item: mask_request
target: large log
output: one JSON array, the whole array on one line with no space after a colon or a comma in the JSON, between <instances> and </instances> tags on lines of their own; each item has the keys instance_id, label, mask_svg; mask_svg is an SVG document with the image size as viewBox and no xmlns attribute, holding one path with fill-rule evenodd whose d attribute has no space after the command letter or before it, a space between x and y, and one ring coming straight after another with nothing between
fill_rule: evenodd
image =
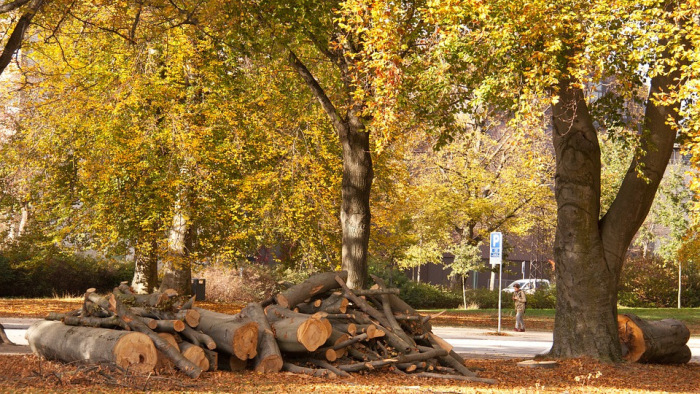
<instances>
[{"instance_id":1,"label":"large log","mask_svg":"<svg viewBox=\"0 0 700 394\"><path fill-rule=\"evenodd\" d=\"M688 328L681 321L674 319L666 319L658 321L646 321L632 314L618 315L618 328L620 341L623 348L623 355L626 360L633 362L667 364L680 364L689 362L691 358L691 351L687 345L690 335Z\"/></svg>"},{"instance_id":2,"label":"large log","mask_svg":"<svg viewBox=\"0 0 700 394\"><path fill-rule=\"evenodd\" d=\"M234 355L242 360L253 358L257 355L258 334L259 328L258 324L250 320L239 315L229 315L213 312L199 308L192 308L201 314L198 329L212 338L216 344L216 349Z\"/></svg>"},{"instance_id":3,"label":"large log","mask_svg":"<svg viewBox=\"0 0 700 394\"><path fill-rule=\"evenodd\" d=\"M269 322L262 307L259 303L250 303L240 312L259 325L258 336L258 352L254 360L255 371L260 372L278 372L282 369L283 361L280 350Z\"/></svg>"},{"instance_id":4,"label":"large log","mask_svg":"<svg viewBox=\"0 0 700 394\"><path fill-rule=\"evenodd\" d=\"M347 280L348 271L340 271L338 272L329 272L317 274L310 277L303 282L290 288L279 294L275 297L277 304L290 309L310 298L318 294L320 294L339 287L335 279L338 275L343 281Z\"/></svg>"},{"instance_id":5,"label":"large log","mask_svg":"<svg viewBox=\"0 0 700 394\"><path fill-rule=\"evenodd\" d=\"M115 364L125 369L141 373L147 373L153 370L157 361L157 353L153 343L146 334L136 332L76 326L69 326L57 321L38 321L29 328L26 335L30 347L34 353L44 358L68 362L81 361L88 361L94 363L106 362Z\"/></svg>"},{"instance_id":6,"label":"large log","mask_svg":"<svg viewBox=\"0 0 700 394\"><path fill-rule=\"evenodd\" d=\"M313 318L294 317L292 318L286 318L273 322L271 326L278 344L280 350L287 352L312 352L316 350L325 343L330 335L325 324L321 320Z\"/></svg>"}]
</instances>

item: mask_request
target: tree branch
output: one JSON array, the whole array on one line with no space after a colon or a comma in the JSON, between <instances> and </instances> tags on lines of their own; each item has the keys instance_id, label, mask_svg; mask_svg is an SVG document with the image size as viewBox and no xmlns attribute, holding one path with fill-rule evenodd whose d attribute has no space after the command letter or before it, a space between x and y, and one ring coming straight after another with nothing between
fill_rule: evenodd
<instances>
[{"instance_id":1,"label":"tree branch","mask_svg":"<svg viewBox=\"0 0 700 394\"><path fill-rule=\"evenodd\" d=\"M342 118L328 96L313 75L303 63L299 59L291 49L287 47L290 65L294 68L301 77L312 92L314 96L319 102L326 113L329 117L337 131L345 130L345 125Z\"/></svg>"},{"instance_id":2,"label":"tree branch","mask_svg":"<svg viewBox=\"0 0 700 394\"><path fill-rule=\"evenodd\" d=\"M31 0L28 10L21 16L9 38L3 50L2 54L0 54L0 74L2 73L11 61L13 56L21 46L26 31L32 19L43 4L43 0ZM21 2L25 0L17 0ZM12 3L5 6L10 6Z\"/></svg>"},{"instance_id":3,"label":"tree branch","mask_svg":"<svg viewBox=\"0 0 700 394\"><path fill-rule=\"evenodd\" d=\"M16 1L0 5L0 13L4 13L12 11L22 6L30 1L31 0L16 0Z\"/></svg>"}]
</instances>

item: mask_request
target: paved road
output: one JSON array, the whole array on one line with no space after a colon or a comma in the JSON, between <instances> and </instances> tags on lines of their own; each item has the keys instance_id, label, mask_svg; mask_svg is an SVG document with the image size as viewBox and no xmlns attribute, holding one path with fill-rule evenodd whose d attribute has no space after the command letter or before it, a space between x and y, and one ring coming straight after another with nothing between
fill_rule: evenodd
<instances>
[{"instance_id":1,"label":"paved road","mask_svg":"<svg viewBox=\"0 0 700 394\"><path fill-rule=\"evenodd\" d=\"M552 340L552 333L531 331L520 333L509 330L502 330L502 335L495 335L495 329L487 329L456 327L434 327L434 333L453 345L456 352L465 355L470 358L531 358L539 354L547 352L551 348ZM26 330L36 319L12 318L0 318L0 322L5 328L10 340L19 345L27 345L27 341L24 337ZM691 361L700 363L700 336L690 337L688 344L693 356ZM16 348L5 351L29 351L27 346L22 349Z\"/></svg>"}]
</instances>

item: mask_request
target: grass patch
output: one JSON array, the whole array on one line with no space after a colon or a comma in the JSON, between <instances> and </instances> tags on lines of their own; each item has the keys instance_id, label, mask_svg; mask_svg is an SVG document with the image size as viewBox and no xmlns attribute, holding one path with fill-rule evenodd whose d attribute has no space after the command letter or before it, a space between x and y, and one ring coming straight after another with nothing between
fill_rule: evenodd
<instances>
[{"instance_id":1,"label":"grass patch","mask_svg":"<svg viewBox=\"0 0 700 394\"><path fill-rule=\"evenodd\" d=\"M475 327L484 328L496 327L498 319L498 309L450 309L431 320L434 325ZM700 335L700 308L627 308L619 307L618 314L634 314L643 319L651 320L676 319L684 322L689 329L692 335ZM528 329L549 331L553 329L555 313L555 309L527 309L525 316L525 322ZM502 326L508 327L514 323L515 313L513 309L502 308ZM444 311L437 309L420 310L420 314L435 315Z\"/></svg>"}]
</instances>

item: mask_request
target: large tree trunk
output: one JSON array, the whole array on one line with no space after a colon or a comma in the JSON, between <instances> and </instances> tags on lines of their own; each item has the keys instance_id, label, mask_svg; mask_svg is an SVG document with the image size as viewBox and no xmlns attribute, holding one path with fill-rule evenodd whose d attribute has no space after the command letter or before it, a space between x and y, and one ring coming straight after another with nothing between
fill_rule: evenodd
<instances>
[{"instance_id":1,"label":"large tree trunk","mask_svg":"<svg viewBox=\"0 0 700 394\"><path fill-rule=\"evenodd\" d=\"M678 106L657 106L652 99L648 101L644 122L645 132L640 137L641 148L645 151L632 162L615 200L604 217L599 220L600 204L600 154L597 136L582 90L574 86L576 81L562 80L559 86L559 100L553 107L553 139L556 156L555 191L558 208L558 216L554 255L556 262L557 300L553 344L550 355L562 358L588 356L603 360L620 361L622 357L617 327L617 292L623 259L635 234L647 215L671 154L676 133L673 125L677 119ZM667 76L657 76L652 79L650 96L667 90L679 76L677 71ZM640 169L646 179L637 176Z\"/></svg>"},{"instance_id":2,"label":"large tree trunk","mask_svg":"<svg viewBox=\"0 0 700 394\"><path fill-rule=\"evenodd\" d=\"M339 132L343 150L343 172L342 185L341 224L343 232L342 241L342 269L348 272L347 287L360 289L365 287L367 280L367 257L370 229L370 193L373 176L372 160L370 153L369 134L359 119L355 117L350 117L343 130Z\"/></svg>"},{"instance_id":3,"label":"large tree trunk","mask_svg":"<svg viewBox=\"0 0 700 394\"><path fill-rule=\"evenodd\" d=\"M141 245L137 245L134 258L135 259L134 272L134 276L131 285L134 292L138 294L147 294L151 293L156 289L158 281L158 246L156 240Z\"/></svg>"},{"instance_id":4,"label":"large tree trunk","mask_svg":"<svg viewBox=\"0 0 700 394\"><path fill-rule=\"evenodd\" d=\"M299 74L321 105L339 136L343 151L342 199L340 216L342 229L342 269L348 271L348 288L363 288L366 284L368 272L367 265L367 257L370 229L370 192L373 179L373 166L370 152L369 133L365 128L361 115L363 103L354 103L343 117L314 76L292 50L288 48L289 60L291 65ZM349 88L351 79L346 59L342 54L336 54L326 51L325 55L338 64L343 78ZM352 91L345 92L351 103Z\"/></svg>"},{"instance_id":5,"label":"large tree trunk","mask_svg":"<svg viewBox=\"0 0 700 394\"><path fill-rule=\"evenodd\" d=\"M148 373L155 367L157 359L157 353L154 345L147 335L131 331L121 331L108 329L68 326L56 321L40 321L33 324L27 332L27 339L33 352L48 359L54 359L67 362L82 361L88 361L93 363L106 362L113 363L123 368L141 373Z\"/></svg>"},{"instance_id":6,"label":"large tree trunk","mask_svg":"<svg viewBox=\"0 0 700 394\"><path fill-rule=\"evenodd\" d=\"M163 291L168 288L176 290L179 294L186 295L191 294L191 264L189 258L190 251L192 247L192 225L190 215L188 214L187 199L180 201L177 204L168 242L168 253L164 262L163 269L163 278L161 283L160 290Z\"/></svg>"}]
</instances>

